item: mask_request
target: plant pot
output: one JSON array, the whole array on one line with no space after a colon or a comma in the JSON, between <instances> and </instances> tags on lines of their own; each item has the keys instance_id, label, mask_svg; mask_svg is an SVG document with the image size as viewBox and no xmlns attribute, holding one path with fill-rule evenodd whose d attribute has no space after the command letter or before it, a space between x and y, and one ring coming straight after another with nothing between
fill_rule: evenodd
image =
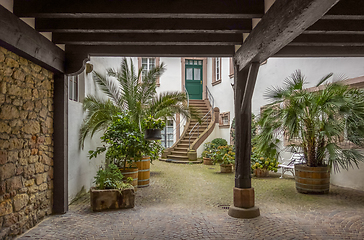
<instances>
[{"instance_id":1,"label":"plant pot","mask_svg":"<svg viewBox=\"0 0 364 240\"><path fill-rule=\"evenodd\" d=\"M101 211L111 209L115 209L134 208L135 202L135 194L134 189L130 188L122 190L121 192L117 189L110 189L100 190L93 188L90 189L90 193L91 209L94 211Z\"/></svg>"},{"instance_id":2,"label":"plant pot","mask_svg":"<svg viewBox=\"0 0 364 240\"><path fill-rule=\"evenodd\" d=\"M161 134L161 129L146 129L145 132L145 139L148 140L160 140L162 139Z\"/></svg>"},{"instance_id":3,"label":"plant pot","mask_svg":"<svg viewBox=\"0 0 364 240\"><path fill-rule=\"evenodd\" d=\"M119 169L123 175L125 180L129 177L133 178L133 182L132 180L131 184L135 189L135 191L137 191L138 183L138 168L136 167L129 167L125 168L121 168Z\"/></svg>"},{"instance_id":4,"label":"plant pot","mask_svg":"<svg viewBox=\"0 0 364 240\"><path fill-rule=\"evenodd\" d=\"M149 186L150 178L150 157L148 156L144 156L140 161L136 161L136 164L138 168L138 188L146 187Z\"/></svg>"},{"instance_id":5,"label":"plant pot","mask_svg":"<svg viewBox=\"0 0 364 240\"><path fill-rule=\"evenodd\" d=\"M206 165L213 165L213 160L212 159L203 157L203 164Z\"/></svg>"},{"instance_id":6,"label":"plant pot","mask_svg":"<svg viewBox=\"0 0 364 240\"><path fill-rule=\"evenodd\" d=\"M255 169L254 170L254 175L259 178L260 177L268 177L269 175L269 170L265 169L257 168Z\"/></svg>"},{"instance_id":7,"label":"plant pot","mask_svg":"<svg viewBox=\"0 0 364 240\"><path fill-rule=\"evenodd\" d=\"M309 167L305 164L295 164L295 174L296 190L300 193L329 193L330 181L330 170L328 166L320 167Z\"/></svg>"},{"instance_id":8,"label":"plant pot","mask_svg":"<svg viewBox=\"0 0 364 240\"><path fill-rule=\"evenodd\" d=\"M232 173L232 164L221 164L220 167L220 172L223 173Z\"/></svg>"}]
</instances>

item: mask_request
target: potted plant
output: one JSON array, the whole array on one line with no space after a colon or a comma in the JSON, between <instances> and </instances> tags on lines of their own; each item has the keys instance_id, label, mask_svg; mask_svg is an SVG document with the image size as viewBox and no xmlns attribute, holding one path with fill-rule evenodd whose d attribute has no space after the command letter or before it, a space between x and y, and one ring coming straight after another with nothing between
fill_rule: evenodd
<instances>
[{"instance_id":1,"label":"potted plant","mask_svg":"<svg viewBox=\"0 0 364 240\"><path fill-rule=\"evenodd\" d=\"M204 144L204 150L201 155L203 157L203 161L204 165L213 165L214 163L212 159L213 154L216 148L215 145L210 142L208 142Z\"/></svg>"},{"instance_id":2,"label":"potted plant","mask_svg":"<svg viewBox=\"0 0 364 240\"><path fill-rule=\"evenodd\" d=\"M133 208L135 203L135 198L134 187L129 183L133 180L131 178L125 179L115 164L109 164L107 168L101 168L96 174L94 182L97 186L90 189L91 207L93 211L100 211L108 209Z\"/></svg>"},{"instance_id":3,"label":"potted plant","mask_svg":"<svg viewBox=\"0 0 364 240\"><path fill-rule=\"evenodd\" d=\"M227 145L225 146L219 146L213 155L213 159L215 163L219 163L220 165L220 172L223 173L232 173L233 167L234 162L235 164L235 153L232 145Z\"/></svg>"},{"instance_id":4,"label":"potted plant","mask_svg":"<svg viewBox=\"0 0 364 240\"><path fill-rule=\"evenodd\" d=\"M251 160L251 167L253 172L256 177L265 177L269 176L269 171L272 171L277 172L278 166L278 162L276 157L266 157L262 154L257 152L256 147L252 147Z\"/></svg>"},{"instance_id":5,"label":"potted plant","mask_svg":"<svg viewBox=\"0 0 364 240\"><path fill-rule=\"evenodd\" d=\"M150 114L145 120L144 118L145 137L146 140L160 140L161 138L161 131L165 126L165 122L160 119L154 119Z\"/></svg>"},{"instance_id":6,"label":"potted plant","mask_svg":"<svg viewBox=\"0 0 364 240\"><path fill-rule=\"evenodd\" d=\"M326 83L328 79L333 75L331 73L325 76L318 82L315 89L304 89L303 87L306 82L302 73L298 70L285 81L284 87L279 87L268 89L267 96L273 101L265 109L262 113L259 123L261 131L257 138L257 147L263 149L271 144L276 142L276 138L284 134L294 147L299 147L303 153L306 159L307 164L295 165L295 170L296 188L298 192L305 193L326 193L329 191L330 179L330 168L337 172L340 168L347 169L354 165L358 167L358 161L363 161L363 156L355 149L344 149L340 147L340 140L346 130L349 141L362 146L364 138L364 95L363 91L345 86L338 82Z\"/></svg>"}]
</instances>

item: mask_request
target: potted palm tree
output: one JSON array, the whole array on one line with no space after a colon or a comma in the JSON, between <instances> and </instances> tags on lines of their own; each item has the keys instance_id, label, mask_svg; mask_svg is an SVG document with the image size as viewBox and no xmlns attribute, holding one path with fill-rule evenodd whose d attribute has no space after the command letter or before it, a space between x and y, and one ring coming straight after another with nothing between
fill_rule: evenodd
<instances>
[{"instance_id":1,"label":"potted palm tree","mask_svg":"<svg viewBox=\"0 0 364 240\"><path fill-rule=\"evenodd\" d=\"M300 193L328 193L330 183L330 172L332 168L334 172L354 166L358 166L358 161L363 161L363 156L355 148L345 149L340 147L340 140L346 131L350 140L359 146L363 145L364 135L364 92L358 89L350 88L341 84L337 81L327 84L327 80L334 74L331 73L323 77L318 83L315 89L303 89L306 82L304 77L298 69L297 71L284 81L284 87L275 87L268 89L266 96L273 102L265 107L258 122L261 129L255 140L259 151L264 152L277 145L277 139L283 135L291 142L291 146L301 149L306 159L307 164L295 165L296 190Z\"/></svg>"}]
</instances>

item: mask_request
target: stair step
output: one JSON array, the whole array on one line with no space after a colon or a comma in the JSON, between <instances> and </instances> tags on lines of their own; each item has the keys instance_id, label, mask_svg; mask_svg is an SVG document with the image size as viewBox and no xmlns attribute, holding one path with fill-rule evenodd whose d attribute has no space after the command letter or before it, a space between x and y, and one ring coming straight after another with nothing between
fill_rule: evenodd
<instances>
[{"instance_id":1,"label":"stair step","mask_svg":"<svg viewBox=\"0 0 364 240\"><path fill-rule=\"evenodd\" d=\"M174 151L176 151L183 152L181 151L187 152L188 148L189 147L176 147L175 146Z\"/></svg>"},{"instance_id":2,"label":"stair step","mask_svg":"<svg viewBox=\"0 0 364 240\"><path fill-rule=\"evenodd\" d=\"M185 154L185 156L171 155L167 155L168 160L170 158L171 159L175 159L182 160L185 159L183 160L188 160L188 158Z\"/></svg>"}]
</instances>

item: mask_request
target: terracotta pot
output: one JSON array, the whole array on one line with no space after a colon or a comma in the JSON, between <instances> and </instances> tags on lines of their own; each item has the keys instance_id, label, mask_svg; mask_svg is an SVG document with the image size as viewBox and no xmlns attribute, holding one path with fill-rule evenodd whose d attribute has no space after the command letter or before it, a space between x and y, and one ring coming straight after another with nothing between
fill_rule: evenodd
<instances>
[{"instance_id":1,"label":"terracotta pot","mask_svg":"<svg viewBox=\"0 0 364 240\"><path fill-rule=\"evenodd\" d=\"M232 164L221 164L220 167L220 172L223 173L232 173Z\"/></svg>"},{"instance_id":2,"label":"terracotta pot","mask_svg":"<svg viewBox=\"0 0 364 240\"><path fill-rule=\"evenodd\" d=\"M205 158L204 156L203 160L203 164L206 165L213 165L213 160L209 158Z\"/></svg>"},{"instance_id":3,"label":"terracotta pot","mask_svg":"<svg viewBox=\"0 0 364 240\"><path fill-rule=\"evenodd\" d=\"M268 177L269 175L269 170L265 169L256 168L255 170L254 168L254 175L259 178L260 177Z\"/></svg>"}]
</instances>

